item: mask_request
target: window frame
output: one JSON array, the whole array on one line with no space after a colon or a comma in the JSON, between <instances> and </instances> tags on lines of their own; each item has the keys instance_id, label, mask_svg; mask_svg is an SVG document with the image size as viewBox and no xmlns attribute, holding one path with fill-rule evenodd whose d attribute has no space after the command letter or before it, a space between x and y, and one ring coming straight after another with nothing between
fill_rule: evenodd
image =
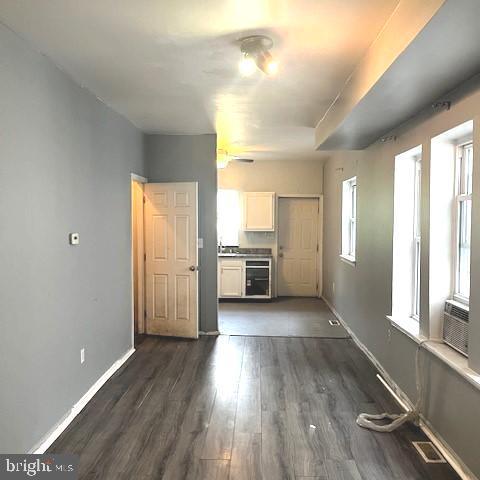
<instances>
[{"instance_id":1,"label":"window frame","mask_svg":"<svg viewBox=\"0 0 480 480\"><path fill-rule=\"evenodd\" d=\"M455 173L454 177L455 185L453 214L454 216L453 223L454 233L453 238L454 242L453 251L453 260L452 265L453 273L452 277L453 281L453 291L452 295L453 299L468 306L469 304L469 298L459 292L460 276L460 271L461 267L460 262L461 234L461 211L462 203L470 202L470 207L472 204L472 184L467 182L465 159L464 153L467 148L471 151L470 158L471 171L470 172L470 180L471 182L473 171L473 141L469 140L457 145L455 151ZM471 208L470 210L470 236L471 234ZM470 237L470 260L471 258L471 235Z\"/></svg>"},{"instance_id":2,"label":"window frame","mask_svg":"<svg viewBox=\"0 0 480 480\"><path fill-rule=\"evenodd\" d=\"M357 232L357 213L358 209L357 186L357 177L355 176L342 182L342 222L341 245L341 257L353 263L356 263L356 250L357 244L356 240Z\"/></svg>"},{"instance_id":3,"label":"window frame","mask_svg":"<svg viewBox=\"0 0 480 480\"><path fill-rule=\"evenodd\" d=\"M420 303L421 295L420 286L421 264L421 188L422 170L421 165L422 159L421 155L414 156L414 194L413 217L412 259L413 264L412 269L412 273L413 277L412 282L412 298L411 317L418 322L420 319Z\"/></svg>"}]
</instances>

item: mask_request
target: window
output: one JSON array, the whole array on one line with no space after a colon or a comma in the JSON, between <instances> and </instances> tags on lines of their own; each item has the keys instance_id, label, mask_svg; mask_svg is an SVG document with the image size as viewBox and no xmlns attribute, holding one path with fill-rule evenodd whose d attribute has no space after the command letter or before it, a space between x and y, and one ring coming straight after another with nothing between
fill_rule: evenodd
<instances>
[{"instance_id":1,"label":"window","mask_svg":"<svg viewBox=\"0 0 480 480\"><path fill-rule=\"evenodd\" d=\"M471 228L472 188L473 160L473 146L471 142L457 147L456 173L455 176L455 226L456 232L455 239L454 272L455 270L454 283L454 298L464 303L469 303L470 285L470 250Z\"/></svg>"},{"instance_id":2,"label":"window","mask_svg":"<svg viewBox=\"0 0 480 480\"><path fill-rule=\"evenodd\" d=\"M238 191L234 190L225 190L219 189L217 195L217 229L218 243L225 246L239 246L239 234L241 218L240 201L240 196Z\"/></svg>"},{"instance_id":3,"label":"window","mask_svg":"<svg viewBox=\"0 0 480 480\"><path fill-rule=\"evenodd\" d=\"M351 261L355 261L356 255L356 224L357 202L357 191L356 176L343 182L342 201L342 245L341 256Z\"/></svg>"},{"instance_id":4,"label":"window","mask_svg":"<svg viewBox=\"0 0 480 480\"><path fill-rule=\"evenodd\" d=\"M394 181L394 209L392 279L392 317L398 323L409 326L409 331L418 331L419 327L420 311L421 230L421 166L422 150L421 145L395 156Z\"/></svg>"},{"instance_id":5,"label":"window","mask_svg":"<svg viewBox=\"0 0 480 480\"><path fill-rule=\"evenodd\" d=\"M420 309L420 281L421 237L421 160L420 156L414 157L414 196L413 219L413 266L412 270L413 274L413 280L412 285L413 289L412 296L412 317L417 320L419 319Z\"/></svg>"}]
</instances>

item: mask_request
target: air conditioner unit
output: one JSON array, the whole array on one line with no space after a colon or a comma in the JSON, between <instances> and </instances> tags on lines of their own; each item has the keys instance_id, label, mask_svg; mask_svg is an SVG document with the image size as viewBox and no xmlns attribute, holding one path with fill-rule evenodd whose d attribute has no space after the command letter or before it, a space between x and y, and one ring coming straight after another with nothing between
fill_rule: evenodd
<instances>
[{"instance_id":1,"label":"air conditioner unit","mask_svg":"<svg viewBox=\"0 0 480 480\"><path fill-rule=\"evenodd\" d=\"M468 357L468 336L469 314L469 307L458 302L450 300L445 302L443 334L443 339L445 343L459 352Z\"/></svg>"}]
</instances>

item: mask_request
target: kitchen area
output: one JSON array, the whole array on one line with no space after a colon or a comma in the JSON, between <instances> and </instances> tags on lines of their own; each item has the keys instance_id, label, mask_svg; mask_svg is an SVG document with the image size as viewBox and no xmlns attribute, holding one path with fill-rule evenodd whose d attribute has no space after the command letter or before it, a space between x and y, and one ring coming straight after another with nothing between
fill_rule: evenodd
<instances>
[{"instance_id":1,"label":"kitchen area","mask_svg":"<svg viewBox=\"0 0 480 480\"><path fill-rule=\"evenodd\" d=\"M219 191L219 224L218 269L219 275L218 282L219 290L218 294L220 299L236 299L259 300L267 301L272 299L273 259L271 247L240 247L240 231L247 236L249 232L264 233L258 238L265 239L267 232L275 232L275 194L271 192L245 192L241 196L238 192L223 194Z\"/></svg>"},{"instance_id":2,"label":"kitchen area","mask_svg":"<svg viewBox=\"0 0 480 480\"><path fill-rule=\"evenodd\" d=\"M317 164L299 162L296 168L297 177L290 173L290 162L274 166L265 161L253 164L231 164L219 171L217 201L219 331L223 334L234 335L318 337L341 338L348 336L321 298L321 280L322 202L321 189L321 170Z\"/></svg>"}]
</instances>

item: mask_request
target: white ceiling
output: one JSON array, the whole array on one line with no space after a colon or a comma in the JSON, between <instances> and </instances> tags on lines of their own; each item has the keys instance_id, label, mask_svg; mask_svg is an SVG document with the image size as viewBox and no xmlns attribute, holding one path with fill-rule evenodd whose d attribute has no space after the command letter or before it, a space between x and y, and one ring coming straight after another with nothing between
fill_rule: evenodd
<instances>
[{"instance_id":1,"label":"white ceiling","mask_svg":"<svg viewBox=\"0 0 480 480\"><path fill-rule=\"evenodd\" d=\"M52 59L77 81L146 132L182 134L218 133L219 147L258 159L322 158L322 153L314 151L314 127L338 94L349 76L398 4L397 0L82 0L1 0L0 19ZM258 72L251 78L242 78L237 70L240 57L238 39L252 33L271 35L275 42L273 53L279 59L281 67L276 78L267 78Z\"/></svg>"}]
</instances>

